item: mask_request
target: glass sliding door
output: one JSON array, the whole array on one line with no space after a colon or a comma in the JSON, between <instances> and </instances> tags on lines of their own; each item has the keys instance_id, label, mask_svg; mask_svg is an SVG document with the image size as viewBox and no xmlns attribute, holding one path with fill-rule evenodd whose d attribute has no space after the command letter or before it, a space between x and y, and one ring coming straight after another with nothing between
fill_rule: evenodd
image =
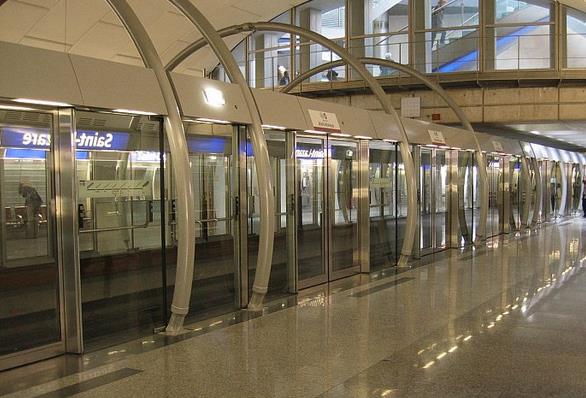
<instances>
[{"instance_id":1,"label":"glass sliding door","mask_svg":"<svg viewBox=\"0 0 586 398\"><path fill-rule=\"evenodd\" d=\"M433 203L434 198L432 194L432 149L421 147L419 154L419 194L420 226L419 240L420 242L420 249L423 254L430 251L432 247L432 243L433 227L432 223Z\"/></svg>"},{"instance_id":2,"label":"glass sliding door","mask_svg":"<svg viewBox=\"0 0 586 398\"><path fill-rule=\"evenodd\" d=\"M164 306L162 273L163 259L163 246L161 228L161 149L160 144L161 122L142 116L129 116L104 113L76 112L76 162L79 257L80 267L84 339L89 350L136 337L145 332L152 332L153 328L163 324L165 310Z\"/></svg>"},{"instance_id":3,"label":"glass sliding door","mask_svg":"<svg viewBox=\"0 0 586 398\"><path fill-rule=\"evenodd\" d=\"M341 277L356 272L358 265L358 168L358 143L354 141L338 140L330 140L329 151L331 155L328 170L328 199L330 238L330 255L331 277Z\"/></svg>"},{"instance_id":4,"label":"glass sliding door","mask_svg":"<svg viewBox=\"0 0 586 398\"><path fill-rule=\"evenodd\" d=\"M58 264L55 214L53 126L53 113L12 110L0 110L0 198L1 212L0 245L0 370L46 357L63 351L60 291L60 273Z\"/></svg>"},{"instance_id":5,"label":"glass sliding door","mask_svg":"<svg viewBox=\"0 0 586 398\"><path fill-rule=\"evenodd\" d=\"M296 166L295 181L297 197L297 252L298 276L301 288L307 286L327 281L328 275L326 258L325 207L325 178L326 144L325 139L301 136L297 136L296 140L295 153L295 162Z\"/></svg>"},{"instance_id":6,"label":"glass sliding door","mask_svg":"<svg viewBox=\"0 0 586 398\"><path fill-rule=\"evenodd\" d=\"M370 230L370 268L372 272L380 269L396 265L398 259L397 234L397 209L398 205L397 194L397 151L396 144L380 141L369 141L369 208Z\"/></svg>"},{"instance_id":7,"label":"glass sliding door","mask_svg":"<svg viewBox=\"0 0 586 398\"><path fill-rule=\"evenodd\" d=\"M289 251L289 239L287 200L288 196L287 187L287 161L288 157L287 138L287 132L275 130L265 130L265 137L267 142L274 188L275 202L275 230L273 255L268 295L273 298L286 295L291 289L291 282ZM248 249L248 285L250 292L254 281L258 250L260 226L260 204L256 165L252 148L252 144L248 141L246 158L248 205L248 235L247 239Z\"/></svg>"}]
</instances>

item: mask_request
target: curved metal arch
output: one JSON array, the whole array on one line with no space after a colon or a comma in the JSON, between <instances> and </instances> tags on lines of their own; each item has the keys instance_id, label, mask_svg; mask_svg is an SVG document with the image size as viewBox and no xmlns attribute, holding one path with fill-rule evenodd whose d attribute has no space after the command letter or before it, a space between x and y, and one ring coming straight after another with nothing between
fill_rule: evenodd
<instances>
[{"instance_id":1,"label":"curved metal arch","mask_svg":"<svg viewBox=\"0 0 586 398\"><path fill-rule=\"evenodd\" d=\"M171 307L172 315L167 330L178 332L189 309L189 301L193 277L195 248L193 243L195 239L194 204L194 197L190 171L188 148L178 102L167 73L153 43L146 30L135 13L126 0L107 0L110 6L117 15L131 37L140 54L145 66L153 70L158 81L168 114L165 121L170 152L173 159L172 167L177 183L177 211L184 216L178 218L177 223L178 235L178 252L174 299Z\"/></svg>"},{"instance_id":2,"label":"curved metal arch","mask_svg":"<svg viewBox=\"0 0 586 398\"><path fill-rule=\"evenodd\" d=\"M256 23L249 23L228 27L217 33L223 38L237 33L257 31L284 32L299 36L321 45L334 52L356 71L369 87L372 92L381 104L383 110L394 118L402 138L399 146L405 167L405 176L407 180L407 217L403 245L399 266L405 266L412 251L415 238L415 233L417 210L417 197L415 173L415 168L409 145L409 140L402 121L382 87L361 62L344 48L318 33L292 25L274 22L258 22ZM170 70L178 65L185 59L205 45L207 41L204 37L188 46L169 62L167 66Z\"/></svg>"},{"instance_id":3,"label":"curved metal arch","mask_svg":"<svg viewBox=\"0 0 586 398\"><path fill-rule=\"evenodd\" d=\"M396 122L403 140L399 143L400 150L404 163L407 182L408 212L407 216L404 241L399 266L406 266L414 244L417 222L416 218L417 210L417 202L416 183L414 164L408 142L408 138L401 119L384 92L383 88L358 59L353 56L344 48L324 36L310 30L287 24L271 22L259 22L257 23L247 23L226 28L217 33L223 37L243 32L262 31L285 32L302 37L325 47L334 52L348 63L362 78L379 101L384 111L392 116ZM173 58L167 66L168 70L171 70L196 51L206 45L207 39L203 38L193 43Z\"/></svg>"},{"instance_id":4,"label":"curved metal arch","mask_svg":"<svg viewBox=\"0 0 586 398\"><path fill-rule=\"evenodd\" d=\"M358 58L361 63L374 65L392 68L416 78L430 89L438 94L448 105L454 112L461 122L463 127L472 133L475 141L476 151L480 181L480 210L479 225L476 231L476 240L482 240L486 235L486 227L488 214L489 198L489 190L488 177L485 158L471 123L461 108L443 88L438 84L429 79L426 75L408 66L393 61L369 57ZM347 64L344 60L336 60L315 67L299 75L287 85L281 88L280 92L287 93L310 77L324 71Z\"/></svg>"},{"instance_id":5,"label":"curved metal arch","mask_svg":"<svg viewBox=\"0 0 586 398\"><path fill-rule=\"evenodd\" d=\"M238 85L242 93L252 121L249 129L255 158L259 191L260 207L259 247L255 277L252 290L253 293L248 305L250 310L261 310L268 287L272 262L275 225L275 205L272 176L267 144L262 127L261 115L250 88L231 52L216 30L200 11L188 0L168 0L177 8L195 25L214 52L225 69L231 81Z\"/></svg>"}]
</instances>

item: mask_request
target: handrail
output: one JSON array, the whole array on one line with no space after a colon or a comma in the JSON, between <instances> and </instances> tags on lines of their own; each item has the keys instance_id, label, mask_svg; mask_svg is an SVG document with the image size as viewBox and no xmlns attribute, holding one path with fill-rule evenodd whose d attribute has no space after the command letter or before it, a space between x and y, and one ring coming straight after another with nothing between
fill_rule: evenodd
<instances>
[{"instance_id":1,"label":"handrail","mask_svg":"<svg viewBox=\"0 0 586 398\"><path fill-rule=\"evenodd\" d=\"M93 233L108 232L126 230L142 229L146 228L150 225L149 216L150 218L149 209L149 202L148 200L144 202L146 203L145 210L146 220L144 224L135 225L120 227L103 228L85 229L80 229L79 232L80 234L85 233Z\"/></svg>"},{"instance_id":2,"label":"handrail","mask_svg":"<svg viewBox=\"0 0 586 398\"><path fill-rule=\"evenodd\" d=\"M201 225L202 225L206 223L214 222L231 221L232 219L232 217L223 217L219 218L214 218L198 220L195 220L195 222Z\"/></svg>"}]
</instances>

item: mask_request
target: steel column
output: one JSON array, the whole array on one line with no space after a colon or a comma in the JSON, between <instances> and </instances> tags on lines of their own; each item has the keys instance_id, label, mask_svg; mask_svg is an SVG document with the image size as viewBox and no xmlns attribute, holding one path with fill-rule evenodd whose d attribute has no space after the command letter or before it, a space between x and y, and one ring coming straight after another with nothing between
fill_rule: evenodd
<instances>
[{"instance_id":1,"label":"steel column","mask_svg":"<svg viewBox=\"0 0 586 398\"><path fill-rule=\"evenodd\" d=\"M267 143L265 139L259 110L246 79L242 74L230 50L216 30L206 18L190 0L168 0L177 8L195 25L220 61L231 81L239 86L251 117L250 134L255 156L259 191L260 211L259 248L254 284L252 289L253 293L247 308L254 310L262 310L262 305L267 291L271 269L275 226L274 220L275 214L274 192Z\"/></svg>"},{"instance_id":2,"label":"steel column","mask_svg":"<svg viewBox=\"0 0 586 398\"><path fill-rule=\"evenodd\" d=\"M126 0L108 0L109 4L122 22L137 48L146 67L152 69L156 76L164 100L168 115L165 119L165 123L170 152L173 159L173 170L177 184L177 210L180 215L177 220L178 240L177 268L173 301L171 307L171 318L167 327L167 332L176 333L181 331L185 317L189 309L194 269L195 241L195 231L194 200L186 138L177 100L169 78L154 45L147 32L135 13Z\"/></svg>"}]
</instances>

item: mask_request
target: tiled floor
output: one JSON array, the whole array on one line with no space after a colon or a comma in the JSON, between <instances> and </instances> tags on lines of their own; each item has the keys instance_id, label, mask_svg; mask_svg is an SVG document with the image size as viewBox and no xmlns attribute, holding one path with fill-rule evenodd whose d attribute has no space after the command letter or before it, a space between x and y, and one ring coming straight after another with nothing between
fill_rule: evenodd
<instances>
[{"instance_id":1,"label":"tiled floor","mask_svg":"<svg viewBox=\"0 0 586 398\"><path fill-rule=\"evenodd\" d=\"M581 238L586 234L586 221L576 219L563 225L546 227L521 236L495 240L477 254L459 253L402 273L344 290L314 291L297 305L237 324L180 339L172 344L159 344L157 338L149 337L135 344L153 344L157 349L130 351L119 347L101 355L124 353L118 359L78 368L79 372L43 379L40 368L23 368L0 376L0 389L11 380L24 380L22 387L7 397L54 397L75 395L81 397L403 397L451 397L586 396L586 266L582 260L586 254ZM85 365L99 357L99 353L80 359ZM37 385L26 380L28 370Z\"/></svg>"}]
</instances>

